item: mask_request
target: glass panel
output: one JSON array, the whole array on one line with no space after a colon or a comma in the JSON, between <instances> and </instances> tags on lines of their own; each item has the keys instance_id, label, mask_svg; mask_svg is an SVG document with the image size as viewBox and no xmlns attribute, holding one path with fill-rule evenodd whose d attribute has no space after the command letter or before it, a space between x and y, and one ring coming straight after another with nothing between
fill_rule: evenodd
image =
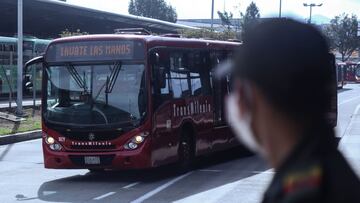
<instances>
[{"instance_id":1,"label":"glass panel","mask_svg":"<svg viewBox=\"0 0 360 203\"><path fill-rule=\"evenodd\" d=\"M125 122L139 122L141 118L145 115L146 104L145 77L143 64L122 65L118 64L109 64L105 65L60 66L47 67L47 75L48 79L47 86L47 107L44 115L46 120L62 123L85 125L91 125L96 124L100 125L111 124L115 124Z\"/></svg>"}]
</instances>

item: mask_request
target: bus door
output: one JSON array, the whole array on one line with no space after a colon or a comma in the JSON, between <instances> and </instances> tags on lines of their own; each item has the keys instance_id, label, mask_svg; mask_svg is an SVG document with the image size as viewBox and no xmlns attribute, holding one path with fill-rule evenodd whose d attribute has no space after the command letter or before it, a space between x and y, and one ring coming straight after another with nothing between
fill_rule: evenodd
<instances>
[{"instance_id":1,"label":"bus door","mask_svg":"<svg viewBox=\"0 0 360 203\"><path fill-rule=\"evenodd\" d=\"M232 134L229 127L227 126L226 119L224 113L224 99L229 92L229 83L228 78L224 78L220 80L218 79L212 78L213 93L214 107L214 128L213 147L216 151L216 149L222 149L226 147L233 138ZM217 67L216 66L228 57L228 51L216 51L211 54L213 70Z\"/></svg>"},{"instance_id":2,"label":"bus door","mask_svg":"<svg viewBox=\"0 0 360 203\"><path fill-rule=\"evenodd\" d=\"M167 53L165 48L154 49L150 54L150 66L152 70L152 89L153 123L153 128L152 159L155 165L160 164L164 164L175 160L177 155L176 140L177 140L174 132L173 131L173 94L170 88L170 73L169 54Z\"/></svg>"},{"instance_id":3,"label":"bus door","mask_svg":"<svg viewBox=\"0 0 360 203\"><path fill-rule=\"evenodd\" d=\"M173 108L172 121L173 133L180 135L184 129L190 127L193 138L196 146L195 150L197 155L209 152L211 148L212 134L212 112L211 108L213 103L211 95L210 74L208 67L209 55L207 50L197 49L178 48L176 49L169 49L168 51L170 59L170 79L169 84L173 98Z\"/></svg>"}]
</instances>

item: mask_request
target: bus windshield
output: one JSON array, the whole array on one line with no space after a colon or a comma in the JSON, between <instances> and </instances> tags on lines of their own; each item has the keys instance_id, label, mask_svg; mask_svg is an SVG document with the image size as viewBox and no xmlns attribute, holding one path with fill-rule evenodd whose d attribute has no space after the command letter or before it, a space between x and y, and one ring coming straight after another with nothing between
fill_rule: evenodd
<instances>
[{"instance_id":1,"label":"bus windshield","mask_svg":"<svg viewBox=\"0 0 360 203\"><path fill-rule=\"evenodd\" d=\"M140 123L146 112L146 98L145 83L144 64L122 64L120 61L107 64L94 64L82 65L66 64L58 66L48 66L46 69L46 94L44 95L46 100L46 107L44 110L44 117L45 121L54 123L78 126L111 125L130 123L135 126Z\"/></svg>"}]
</instances>

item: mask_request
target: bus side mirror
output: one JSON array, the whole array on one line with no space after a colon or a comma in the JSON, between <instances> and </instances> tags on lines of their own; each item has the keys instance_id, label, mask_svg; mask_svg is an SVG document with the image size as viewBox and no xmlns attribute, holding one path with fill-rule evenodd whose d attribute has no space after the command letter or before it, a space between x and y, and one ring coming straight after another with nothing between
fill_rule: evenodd
<instances>
[{"instance_id":1,"label":"bus side mirror","mask_svg":"<svg viewBox=\"0 0 360 203\"><path fill-rule=\"evenodd\" d=\"M36 57L32 59L25 63L24 70L23 69L23 74L26 75L28 71L28 68L33 65L40 63L43 63L44 61L44 56L39 56L37 57Z\"/></svg>"},{"instance_id":2,"label":"bus side mirror","mask_svg":"<svg viewBox=\"0 0 360 203\"><path fill-rule=\"evenodd\" d=\"M23 71L23 76L24 74L23 81L23 87L28 91L33 87L33 83L30 78L30 75L28 73L29 67L36 64L45 62L44 61L44 57L43 56L39 56L32 59L25 63L25 65Z\"/></svg>"},{"instance_id":3,"label":"bus side mirror","mask_svg":"<svg viewBox=\"0 0 360 203\"><path fill-rule=\"evenodd\" d=\"M29 89L33 87L33 83L29 81L30 82L26 82L25 87L27 89Z\"/></svg>"},{"instance_id":4,"label":"bus side mirror","mask_svg":"<svg viewBox=\"0 0 360 203\"><path fill-rule=\"evenodd\" d=\"M30 92L33 87L33 84L30 78L30 75L27 74L23 76L23 87L25 91Z\"/></svg>"}]
</instances>

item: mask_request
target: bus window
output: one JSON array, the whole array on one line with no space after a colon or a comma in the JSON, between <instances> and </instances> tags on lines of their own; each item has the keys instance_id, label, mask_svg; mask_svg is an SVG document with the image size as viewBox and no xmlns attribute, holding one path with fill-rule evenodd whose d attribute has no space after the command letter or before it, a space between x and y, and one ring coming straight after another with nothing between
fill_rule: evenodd
<instances>
[{"instance_id":1,"label":"bus window","mask_svg":"<svg viewBox=\"0 0 360 203\"><path fill-rule=\"evenodd\" d=\"M175 51L170 54L170 68L171 84L174 98L185 98L191 96L190 81L190 76L189 78L190 73L188 69L188 65L187 63L188 61L185 53Z\"/></svg>"},{"instance_id":2,"label":"bus window","mask_svg":"<svg viewBox=\"0 0 360 203\"><path fill-rule=\"evenodd\" d=\"M170 56L171 72L172 89L174 94L174 98L182 98L192 96L207 95L211 95L210 75L209 66L209 55L207 51L195 50L193 51L186 51L182 52L176 51Z\"/></svg>"}]
</instances>

